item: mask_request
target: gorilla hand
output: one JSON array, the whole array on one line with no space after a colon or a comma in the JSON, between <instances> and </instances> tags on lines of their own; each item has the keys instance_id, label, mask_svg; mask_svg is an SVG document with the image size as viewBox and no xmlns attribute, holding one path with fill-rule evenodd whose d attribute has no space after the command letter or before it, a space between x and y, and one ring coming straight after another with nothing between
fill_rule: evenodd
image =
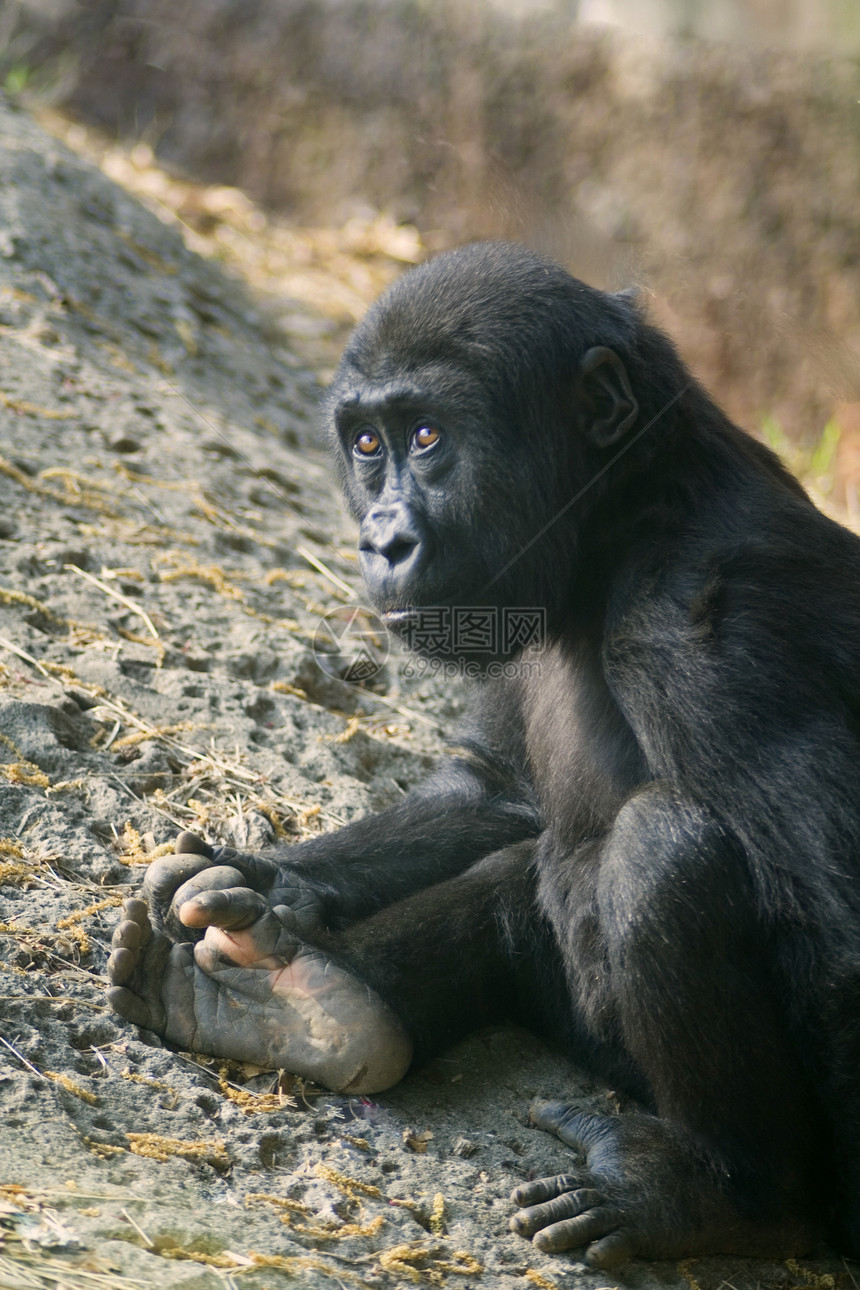
<instances>
[{"instance_id":1,"label":"gorilla hand","mask_svg":"<svg viewBox=\"0 0 860 1290\"><path fill-rule=\"evenodd\" d=\"M228 847L213 848L197 835L186 831L177 836L174 854L162 857L151 864L146 873L141 894L148 908L151 924L157 932L175 943L200 940L208 926L230 931L247 928L276 905L285 906L292 911L296 933L301 936L311 935L320 925L320 903L312 887L289 870L272 860L240 852Z\"/></svg>"}]
</instances>

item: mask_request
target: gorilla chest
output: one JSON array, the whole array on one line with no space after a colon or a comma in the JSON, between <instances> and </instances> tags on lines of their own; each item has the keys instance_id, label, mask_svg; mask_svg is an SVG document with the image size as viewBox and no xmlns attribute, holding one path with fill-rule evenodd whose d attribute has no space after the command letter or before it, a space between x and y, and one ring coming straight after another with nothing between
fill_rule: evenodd
<instances>
[{"instance_id":1,"label":"gorilla chest","mask_svg":"<svg viewBox=\"0 0 860 1290\"><path fill-rule=\"evenodd\" d=\"M643 756L627 724L609 692L598 666L588 659L551 650L540 656L539 675L530 677L525 690L523 708L529 769L545 816L572 842L608 827L623 802L646 777Z\"/></svg>"}]
</instances>

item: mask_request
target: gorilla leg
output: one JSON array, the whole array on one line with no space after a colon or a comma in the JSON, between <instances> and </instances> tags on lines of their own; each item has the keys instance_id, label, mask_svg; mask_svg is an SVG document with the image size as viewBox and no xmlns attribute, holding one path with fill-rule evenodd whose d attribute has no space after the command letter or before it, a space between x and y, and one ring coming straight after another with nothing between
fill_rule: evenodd
<instances>
[{"instance_id":1,"label":"gorilla leg","mask_svg":"<svg viewBox=\"0 0 860 1290\"><path fill-rule=\"evenodd\" d=\"M619 1028L626 1048L648 1082L658 1117L639 1115L616 1119L588 1115L559 1103L538 1106L534 1119L586 1154L587 1168L566 1176L525 1185L514 1196L524 1208L513 1223L547 1251L586 1245L590 1263L609 1265L634 1255L661 1257L723 1252L782 1255L806 1250L822 1222L826 1180L814 1178L821 1148L814 1100L776 977L774 940L757 915L752 880L738 848L704 812L652 788L623 807L605 845L592 888L606 950L613 1025ZM578 875L546 865L541 888L549 910L568 908ZM578 946L568 942L564 953L575 968Z\"/></svg>"},{"instance_id":2,"label":"gorilla leg","mask_svg":"<svg viewBox=\"0 0 860 1290\"><path fill-rule=\"evenodd\" d=\"M280 1066L343 1091L380 1091L404 1075L413 1045L419 1062L485 1023L510 1018L571 1043L571 1012L562 965L549 924L537 910L531 841L491 855L457 877L410 896L339 933L314 934L314 945L308 945L298 910L277 904L248 926L231 927L232 910L226 901L220 925L208 926L202 940L173 943L150 921L145 901L128 900L109 965L113 1008L133 1022L155 1030L173 1043L268 1066ZM241 891L242 874L226 868L203 873L218 874L228 889Z\"/></svg>"},{"instance_id":3,"label":"gorilla leg","mask_svg":"<svg viewBox=\"0 0 860 1290\"><path fill-rule=\"evenodd\" d=\"M321 942L336 960L378 992L400 1019L415 1046L415 1063L419 1064L484 1024L511 1020L569 1047L575 1026L560 955L549 922L538 908L533 860L535 841L526 841L488 856L457 877L426 889Z\"/></svg>"}]
</instances>

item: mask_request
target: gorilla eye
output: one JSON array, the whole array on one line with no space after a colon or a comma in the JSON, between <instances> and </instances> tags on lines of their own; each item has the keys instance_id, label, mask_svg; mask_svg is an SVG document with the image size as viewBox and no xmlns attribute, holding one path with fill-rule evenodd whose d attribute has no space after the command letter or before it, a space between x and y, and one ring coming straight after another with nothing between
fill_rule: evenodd
<instances>
[{"instance_id":1,"label":"gorilla eye","mask_svg":"<svg viewBox=\"0 0 860 1290\"><path fill-rule=\"evenodd\" d=\"M435 427L429 424L420 426L413 434L413 442L415 446L421 449L432 447L440 438L440 431Z\"/></svg>"},{"instance_id":2,"label":"gorilla eye","mask_svg":"<svg viewBox=\"0 0 860 1290\"><path fill-rule=\"evenodd\" d=\"M381 445L380 440L376 432L370 429L365 429L356 439L354 445L354 450L359 454L363 456L372 456L379 452Z\"/></svg>"}]
</instances>

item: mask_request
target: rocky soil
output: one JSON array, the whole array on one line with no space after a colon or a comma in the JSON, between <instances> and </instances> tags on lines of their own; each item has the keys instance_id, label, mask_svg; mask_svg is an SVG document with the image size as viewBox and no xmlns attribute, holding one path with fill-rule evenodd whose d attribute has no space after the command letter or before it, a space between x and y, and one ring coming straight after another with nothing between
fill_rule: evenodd
<instances>
[{"instance_id":1,"label":"rocky soil","mask_svg":"<svg viewBox=\"0 0 860 1290\"><path fill-rule=\"evenodd\" d=\"M611 1089L587 1087L567 1065L522 1031L493 1031L475 1037L382 1097L352 1099L330 1095L279 1073L224 1066L199 1054L173 1053L105 1009L103 967L118 905L181 827L251 847L309 836L394 801L423 773L460 707L460 696L426 679L408 681L396 656L363 692L334 678L318 662L325 614L361 600L352 544L313 424L318 387L309 355L330 324L299 298L279 303L291 333L221 265L190 250L174 222L164 221L19 112L0 104L0 944L0 1108L0 1286L34 1288L357 1286L604 1286L571 1256L550 1259L507 1231L510 1189L525 1176L562 1171L572 1154L526 1121L529 1097L575 1091L589 1107L615 1103ZM624 1270L626 1286L834 1288L857 1283L839 1260L808 1265L707 1260Z\"/></svg>"}]
</instances>

